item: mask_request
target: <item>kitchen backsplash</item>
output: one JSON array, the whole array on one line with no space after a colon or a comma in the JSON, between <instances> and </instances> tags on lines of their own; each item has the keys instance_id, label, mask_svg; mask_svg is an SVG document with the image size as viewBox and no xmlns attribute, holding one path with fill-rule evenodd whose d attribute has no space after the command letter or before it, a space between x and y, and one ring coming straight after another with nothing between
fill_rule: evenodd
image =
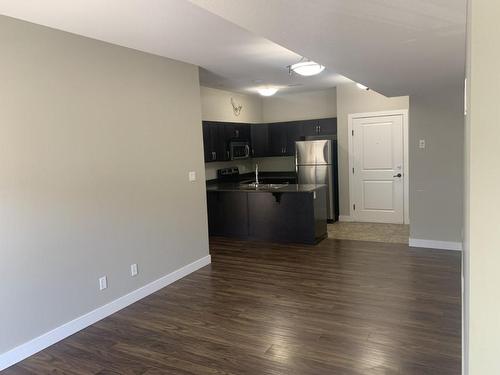
<instances>
[{"instance_id":1,"label":"kitchen backsplash","mask_svg":"<svg viewBox=\"0 0 500 375\"><path fill-rule=\"evenodd\" d=\"M217 178L217 170L223 168L238 167L241 173L246 173L251 171L254 167L254 165L250 158L246 160L230 161L205 163L205 176L206 180L211 180Z\"/></svg>"},{"instance_id":2,"label":"kitchen backsplash","mask_svg":"<svg viewBox=\"0 0 500 375\"><path fill-rule=\"evenodd\" d=\"M254 171L256 162L258 163L260 171L295 171L295 157L291 156L286 157L277 157L257 158L244 160L220 162L215 162L205 163L205 172L206 180L209 180L217 178L217 170L223 168L233 167L235 166L239 168L241 174Z\"/></svg>"},{"instance_id":3,"label":"kitchen backsplash","mask_svg":"<svg viewBox=\"0 0 500 375\"><path fill-rule=\"evenodd\" d=\"M295 156L284 156L282 157L276 157L256 158L252 159L253 164L258 163L260 171L295 171Z\"/></svg>"}]
</instances>

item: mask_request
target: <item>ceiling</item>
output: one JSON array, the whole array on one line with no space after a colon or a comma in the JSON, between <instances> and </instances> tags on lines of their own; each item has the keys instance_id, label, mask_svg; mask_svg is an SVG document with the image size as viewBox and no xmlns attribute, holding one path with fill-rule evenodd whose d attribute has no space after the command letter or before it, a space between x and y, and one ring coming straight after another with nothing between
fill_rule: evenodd
<instances>
[{"instance_id":1,"label":"ceiling","mask_svg":"<svg viewBox=\"0 0 500 375\"><path fill-rule=\"evenodd\" d=\"M195 64L200 66L200 80L204 85L243 92L254 92L257 86L274 85L282 87L281 92L305 91L333 87L349 78L362 83L388 96L405 95L433 90L445 85L455 84L463 80L465 67L465 18L466 0L200 0L0 0L0 13L9 16L123 46ZM289 76L285 67L299 60L302 54L328 67L323 73L314 77Z\"/></svg>"},{"instance_id":2,"label":"ceiling","mask_svg":"<svg viewBox=\"0 0 500 375\"><path fill-rule=\"evenodd\" d=\"M429 92L443 86L461 84L465 76L466 0L251 0L189 0L192 2L253 32L314 60L388 96L393 96Z\"/></svg>"},{"instance_id":3,"label":"ceiling","mask_svg":"<svg viewBox=\"0 0 500 375\"><path fill-rule=\"evenodd\" d=\"M286 66L298 61L301 56L277 44L244 29L185 0L42 0L0 0L0 14L43 25L119 45L191 63L200 66L200 80L203 85L242 92L255 93L257 87L268 85L281 87L283 92L292 92L331 88L348 79L329 69L317 77L289 76Z\"/></svg>"}]
</instances>

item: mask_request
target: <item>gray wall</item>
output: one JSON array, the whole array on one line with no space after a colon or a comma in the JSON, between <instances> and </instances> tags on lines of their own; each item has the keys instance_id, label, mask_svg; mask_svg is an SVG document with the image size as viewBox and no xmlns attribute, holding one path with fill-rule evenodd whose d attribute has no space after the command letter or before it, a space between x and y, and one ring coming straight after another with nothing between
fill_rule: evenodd
<instances>
[{"instance_id":1,"label":"gray wall","mask_svg":"<svg viewBox=\"0 0 500 375\"><path fill-rule=\"evenodd\" d=\"M1 74L0 109L0 278L0 353L8 350L119 297L208 254L208 244L202 144L200 96L197 67L111 45L0 16L0 70ZM109 289L98 292L98 277L108 275ZM128 276L131 263L139 263L139 274L135 279ZM197 171L199 179L196 183L188 182L188 170Z\"/></svg>"},{"instance_id":2,"label":"gray wall","mask_svg":"<svg viewBox=\"0 0 500 375\"><path fill-rule=\"evenodd\" d=\"M409 153L410 163L410 237L416 239L462 242L463 214L463 179L464 135L463 82L459 82L454 86L447 87L437 92L411 96L410 101ZM419 149L418 144L420 139L426 139L426 149Z\"/></svg>"},{"instance_id":3,"label":"gray wall","mask_svg":"<svg viewBox=\"0 0 500 375\"><path fill-rule=\"evenodd\" d=\"M337 86L338 137L339 161L339 184L340 216L350 216L349 183L349 161L348 138L348 115L350 114L405 109L409 108L409 96L390 98L386 97L372 90L360 90L355 83L351 82ZM412 121L410 118L410 127Z\"/></svg>"}]
</instances>

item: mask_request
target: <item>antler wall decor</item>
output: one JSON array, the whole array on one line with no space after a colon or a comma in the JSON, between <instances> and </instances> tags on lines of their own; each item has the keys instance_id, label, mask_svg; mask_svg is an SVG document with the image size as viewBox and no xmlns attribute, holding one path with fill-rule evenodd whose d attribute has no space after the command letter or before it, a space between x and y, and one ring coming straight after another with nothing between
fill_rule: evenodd
<instances>
[{"instance_id":1,"label":"antler wall decor","mask_svg":"<svg viewBox=\"0 0 500 375\"><path fill-rule=\"evenodd\" d=\"M236 104L234 99L232 97L230 100L233 110L233 112L235 116L239 116L242 110L243 106L241 104L239 105Z\"/></svg>"}]
</instances>

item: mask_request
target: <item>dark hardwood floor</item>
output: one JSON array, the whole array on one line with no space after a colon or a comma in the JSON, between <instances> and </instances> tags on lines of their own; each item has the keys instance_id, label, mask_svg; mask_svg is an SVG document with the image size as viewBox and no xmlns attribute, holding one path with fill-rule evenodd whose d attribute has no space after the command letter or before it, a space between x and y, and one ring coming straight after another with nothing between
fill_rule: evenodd
<instances>
[{"instance_id":1,"label":"dark hardwood floor","mask_svg":"<svg viewBox=\"0 0 500 375\"><path fill-rule=\"evenodd\" d=\"M5 371L5 375L36 374L209 374L288 375L329 374L405 374L460 375L461 356L460 252L412 249L404 245L338 240L325 240L317 246L302 246L253 243L222 239L211 239L212 264Z\"/></svg>"}]
</instances>

